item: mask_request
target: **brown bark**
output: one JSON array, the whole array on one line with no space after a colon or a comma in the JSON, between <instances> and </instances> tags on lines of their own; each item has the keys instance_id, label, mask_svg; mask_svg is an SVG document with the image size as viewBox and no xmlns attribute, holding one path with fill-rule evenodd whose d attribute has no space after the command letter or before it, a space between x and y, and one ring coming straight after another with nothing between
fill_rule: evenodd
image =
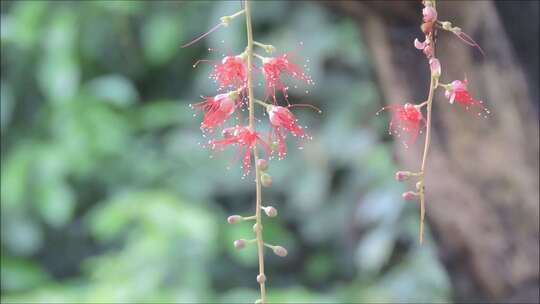
<instances>
[{"instance_id":1,"label":"brown bark","mask_svg":"<svg viewBox=\"0 0 540 304\"><path fill-rule=\"evenodd\" d=\"M537 303L539 299L539 169L538 158L539 148L537 111L528 91L535 83L528 82L503 27L495 6L491 1L438 1L439 20L450 20L476 39L487 54L485 58L449 33L439 31L437 47L443 70L441 81L447 83L455 79L462 79L466 73L473 95L484 99L492 114L488 119L477 118L447 103L440 89L436 94L434 108L433 140L428 160L426 181L427 201L427 219L438 246L440 257L450 276L457 301L484 301ZM413 47L414 37L423 38L419 28L422 7L419 2L401 1L331 1L328 6L352 17L358 22L371 52L371 57L382 94L388 102L423 101L428 96L429 72L425 57ZM415 147L406 150L396 144L396 152L404 169L419 170L423 144L420 140ZM537 39L538 29L523 29L531 31L531 39Z\"/></svg>"}]
</instances>

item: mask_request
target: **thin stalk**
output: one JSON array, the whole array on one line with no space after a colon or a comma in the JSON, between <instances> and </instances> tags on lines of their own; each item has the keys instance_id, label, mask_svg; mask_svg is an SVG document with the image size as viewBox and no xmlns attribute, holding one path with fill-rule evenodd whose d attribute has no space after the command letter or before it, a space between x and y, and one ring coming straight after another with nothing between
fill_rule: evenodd
<instances>
[{"instance_id":1,"label":"thin stalk","mask_svg":"<svg viewBox=\"0 0 540 304\"><path fill-rule=\"evenodd\" d=\"M261 43L257 41L254 41L254 45L258 46L264 49L268 48L268 45Z\"/></svg>"},{"instance_id":2,"label":"thin stalk","mask_svg":"<svg viewBox=\"0 0 540 304\"><path fill-rule=\"evenodd\" d=\"M430 69L431 76L430 79L430 84L428 98L426 102L427 104L427 111L426 132L424 149L423 154L421 167L420 184L420 222L419 241L421 245L423 242L424 230L425 208L425 171L427 159L428 154L431 140L432 108L434 92L437 86L438 80ZM431 40L433 49L433 57L435 57L435 52L436 48L433 31L430 35ZM435 9L435 1L433 1L432 4Z\"/></svg>"},{"instance_id":3,"label":"thin stalk","mask_svg":"<svg viewBox=\"0 0 540 304\"><path fill-rule=\"evenodd\" d=\"M246 49L247 57L247 81L249 105L249 126L253 132L255 130L255 110L254 108L255 100L253 92L252 73L253 47L254 42L252 29L251 14L251 1L245 0L244 3L247 34L247 45ZM256 236L258 252L259 274L264 275L264 243L262 233L261 208L262 204L261 197L261 192L260 171L257 165L258 159L257 147L256 144L253 148L255 166L256 190L256 224L257 228L255 232ZM260 285L261 302L266 304L266 293L265 282L261 280Z\"/></svg>"},{"instance_id":4,"label":"thin stalk","mask_svg":"<svg viewBox=\"0 0 540 304\"><path fill-rule=\"evenodd\" d=\"M266 107L270 105L271 104L269 104L257 99L254 99L254 103L255 102L264 107Z\"/></svg>"},{"instance_id":5,"label":"thin stalk","mask_svg":"<svg viewBox=\"0 0 540 304\"><path fill-rule=\"evenodd\" d=\"M264 60L266 58L258 54L254 53L253 55L261 60Z\"/></svg>"},{"instance_id":6,"label":"thin stalk","mask_svg":"<svg viewBox=\"0 0 540 304\"><path fill-rule=\"evenodd\" d=\"M425 208L425 195L424 191L425 187L424 185L425 177L425 169L430 145L431 137L431 125L432 107L434 88L434 77L432 76L431 78L429 95L427 102L427 110L426 133L425 142L422 160L420 179L421 184L420 193L420 224L419 241L421 245L423 241L424 228Z\"/></svg>"}]
</instances>

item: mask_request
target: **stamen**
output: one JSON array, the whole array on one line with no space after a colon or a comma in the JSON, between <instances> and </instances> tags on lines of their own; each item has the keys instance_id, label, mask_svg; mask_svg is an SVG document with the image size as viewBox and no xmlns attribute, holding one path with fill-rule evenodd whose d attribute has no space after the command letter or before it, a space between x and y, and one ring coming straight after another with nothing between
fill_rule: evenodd
<instances>
[{"instance_id":1,"label":"stamen","mask_svg":"<svg viewBox=\"0 0 540 304\"><path fill-rule=\"evenodd\" d=\"M181 46L181 48L185 48L190 46L196 43L207 36L211 33L220 28L220 27L224 25L224 23L220 22L208 31L198 36L193 40Z\"/></svg>"},{"instance_id":2,"label":"stamen","mask_svg":"<svg viewBox=\"0 0 540 304\"><path fill-rule=\"evenodd\" d=\"M199 63L204 62L211 62L211 60L202 59L197 61L193 64L193 68L196 68Z\"/></svg>"},{"instance_id":3,"label":"stamen","mask_svg":"<svg viewBox=\"0 0 540 304\"><path fill-rule=\"evenodd\" d=\"M462 40L462 41L470 46L475 47L479 50L481 54L485 57L485 54L483 50L474 39L467 34L461 31L454 31L455 35Z\"/></svg>"}]
</instances>

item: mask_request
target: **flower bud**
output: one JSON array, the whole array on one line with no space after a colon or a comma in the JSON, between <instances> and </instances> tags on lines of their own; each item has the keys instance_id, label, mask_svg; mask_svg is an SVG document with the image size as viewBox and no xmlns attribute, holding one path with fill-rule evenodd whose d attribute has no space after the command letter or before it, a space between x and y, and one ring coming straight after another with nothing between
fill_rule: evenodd
<instances>
[{"instance_id":1,"label":"flower bud","mask_svg":"<svg viewBox=\"0 0 540 304\"><path fill-rule=\"evenodd\" d=\"M434 53L433 48L431 44L427 44L425 48L424 47L423 52L427 58L432 58Z\"/></svg>"},{"instance_id":2,"label":"flower bud","mask_svg":"<svg viewBox=\"0 0 540 304\"><path fill-rule=\"evenodd\" d=\"M272 183L272 179L271 175L267 174L268 173L263 173L260 177L261 182L264 187L271 187Z\"/></svg>"},{"instance_id":3,"label":"flower bud","mask_svg":"<svg viewBox=\"0 0 540 304\"><path fill-rule=\"evenodd\" d=\"M257 275L257 282L260 284L264 284L266 280L266 278L265 274L261 274Z\"/></svg>"},{"instance_id":4,"label":"flower bud","mask_svg":"<svg viewBox=\"0 0 540 304\"><path fill-rule=\"evenodd\" d=\"M395 179L399 182L405 181L406 180L411 176L411 172L407 171L397 171L395 174Z\"/></svg>"},{"instance_id":5,"label":"flower bud","mask_svg":"<svg viewBox=\"0 0 540 304\"><path fill-rule=\"evenodd\" d=\"M415 48L420 49L418 50L422 50L426 47L427 43L424 41L425 42L421 42L416 38L415 37L414 44Z\"/></svg>"},{"instance_id":6,"label":"flower bud","mask_svg":"<svg viewBox=\"0 0 540 304\"><path fill-rule=\"evenodd\" d=\"M263 170L261 171L266 171L268 168L268 164L267 160L263 159L258 159L257 164L258 169Z\"/></svg>"},{"instance_id":7,"label":"flower bud","mask_svg":"<svg viewBox=\"0 0 540 304\"><path fill-rule=\"evenodd\" d=\"M280 246L274 246L273 248L273 252L277 255L281 257L284 257L288 255L288 253L286 249L284 247Z\"/></svg>"},{"instance_id":8,"label":"flower bud","mask_svg":"<svg viewBox=\"0 0 540 304\"><path fill-rule=\"evenodd\" d=\"M426 22L422 23L421 27L420 27L422 31L425 35L427 35L433 31L433 28L434 22Z\"/></svg>"},{"instance_id":9,"label":"flower bud","mask_svg":"<svg viewBox=\"0 0 540 304\"><path fill-rule=\"evenodd\" d=\"M244 248L246 244L246 240L244 239L238 239L240 240L235 240L234 243L234 247L237 249L242 249Z\"/></svg>"},{"instance_id":10,"label":"flower bud","mask_svg":"<svg viewBox=\"0 0 540 304\"><path fill-rule=\"evenodd\" d=\"M276 217L278 213L277 209L275 207L271 206L266 206L268 207L262 207L262 208L267 216L270 217Z\"/></svg>"},{"instance_id":11,"label":"flower bud","mask_svg":"<svg viewBox=\"0 0 540 304\"><path fill-rule=\"evenodd\" d=\"M422 186L422 182L420 181L419 180L416 184L416 188L417 190L421 190Z\"/></svg>"},{"instance_id":12,"label":"flower bud","mask_svg":"<svg viewBox=\"0 0 540 304\"><path fill-rule=\"evenodd\" d=\"M232 215L227 218L227 222L230 224L236 224L242 221L243 219L243 217L239 215Z\"/></svg>"},{"instance_id":13,"label":"flower bud","mask_svg":"<svg viewBox=\"0 0 540 304\"><path fill-rule=\"evenodd\" d=\"M262 225L259 226L256 222L252 227L253 230L256 234L257 232L257 231L259 228L260 227L261 232L262 230Z\"/></svg>"},{"instance_id":14,"label":"flower bud","mask_svg":"<svg viewBox=\"0 0 540 304\"><path fill-rule=\"evenodd\" d=\"M413 200L417 198L418 197L418 193L416 192L411 191L407 191L402 194L403 199L408 200Z\"/></svg>"},{"instance_id":15,"label":"flower bud","mask_svg":"<svg viewBox=\"0 0 540 304\"><path fill-rule=\"evenodd\" d=\"M262 302L263 304L262 299L258 299L253 303L258 304L262 304Z\"/></svg>"},{"instance_id":16,"label":"flower bud","mask_svg":"<svg viewBox=\"0 0 540 304\"><path fill-rule=\"evenodd\" d=\"M232 19L231 16L224 16L220 18L221 23L225 26L228 26L230 23Z\"/></svg>"},{"instance_id":17,"label":"flower bud","mask_svg":"<svg viewBox=\"0 0 540 304\"><path fill-rule=\"evenodd\" d=\"M265 51L270 54L274 52L275 52L276 48L272 45L265 45L264 48Z\"/></svg>"},{"instance_id":18,"label":"flower bud","mask_svg":"<svg viewBox=\"0 0 540 304\"><path fill-rule=\"evenodd\" d=\"M435 8L431 6L427 6L422 9L423 16L423 21L426 22L433 22L437 20L437 12Z\"/></svg>"},{"instance_id":19,"label":"flower bud","mask_svg":"<svg viewBox=\"0 0 540 304\"><path fill-rule=\"evenodd\" d=\"M432 76L437 78L440 77L441 73L441 68L440 61L436 58L432 58L429 60L430 68Z\"/></svg>"}]
</instances>

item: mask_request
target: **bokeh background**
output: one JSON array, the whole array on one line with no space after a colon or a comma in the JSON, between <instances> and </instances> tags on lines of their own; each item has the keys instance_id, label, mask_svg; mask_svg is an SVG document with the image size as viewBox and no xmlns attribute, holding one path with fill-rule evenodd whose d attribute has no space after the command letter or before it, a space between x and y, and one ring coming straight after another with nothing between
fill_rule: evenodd
<instances>
[{"instance_id":1,"label":"bokeh background","mask_svg":"<svg viewBox=\"0 0 540 304\"><path fill-rule=\"evenodd\" d=\"M251 237L251 224L228 225L225 218L231 214L251 214L254 203L254 185L250 178L243 179L239 163L231 163L235 152L211 153L200 144L205 142L198 127L201 119L188 105L216 92L216 86L208 77L213 64L191 65L199 59L219 60L223 53L240 53L245 45L245 25L241 17L189 48L181 49L181 45L217 23L220 17L240 10L239 1L183 2L173 1L1 1L1 283L2 303L123 302L251 303L258 297L256 248L233 249L233 240ZM269 171L275 180L272 188L263 190L263 202L277 207L280 217L264 220L264 239L287 247L290 255L284 259L267 254L267 272L270 301L282 303L393 302L452 302L462 294L454 279L452 267L444 257L452 255L429 230L424 246L417 244L418 216L417 205L400 199L407 187L393 180L403 148L387 135L388 115L374 115L389 100L376 63L378 56L363 29L347 7L350 3L266 1L252 5L256 40L273 44L279 51L295 53L315 81L315 86L291 86L290 101L314 104L323 110L323 115L298 107L295 112L314 138L297 150L293 139L286 160L271 160ZM413 35L394 31L388 35L408 41L406 55L422 63L422 55L412 48ZM526 74L533 100L537 99L538 57ZM524 264L535 272L526 282L538 281L537 242L531 258ZM397 22L419 38L419 10L414 20ZM474 295L481 300L506 298L489 292ZM418 65L420 75L407 77L427 80L424 65ZM537 240L538 228L533 224L525 232ZM538 18L527 34L538 37ZM523 194L538 198L535 178L532 191ZM537 138L525 143L537 152ZM537 176L537 159L530 167ZM538 217L538 206L531 214ZM447 217L455 216L450 207ZM464 244L460 255L468 252Z\"/></svg>"}]
</instances>

